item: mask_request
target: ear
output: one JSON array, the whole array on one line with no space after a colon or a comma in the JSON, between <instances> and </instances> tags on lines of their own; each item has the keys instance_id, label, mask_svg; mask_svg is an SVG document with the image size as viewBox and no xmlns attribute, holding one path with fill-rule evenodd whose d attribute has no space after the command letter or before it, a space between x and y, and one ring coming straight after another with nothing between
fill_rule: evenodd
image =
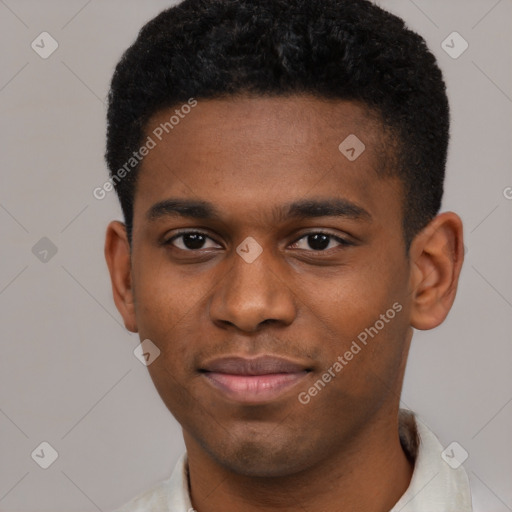
<instances>
[{"instance_id":1,"label":"ear","mask_svg":"<svg viewBox=\"0 0 512 512\"><path fill-rule=\"evenodd\" d=\"M412 294L411 307L411 326L420 330L432 329L442 323L448 314L453 304L455 298L464 256L463 241L463 229L462 222L459 216L453 212L444 212L433 219L415 238L411 245L410 253L411 263L410 289Z\"/></svg>"},{"instance_id":2,"label":"ear","mask_svg":"<svg viewBox=\"0 0 512 512\"><path fill-rule=\"evenodd\" d=\"M106 234L105 247L104 251L107 264L110 274L114 301L118 310L123 318L125 326L129 331L134 332L138 331L136 324L135 315L134 298L132 285L130 248L127 236L125 225L117 221L113 221L108 225Z\"/></svg>"}]
</instances>

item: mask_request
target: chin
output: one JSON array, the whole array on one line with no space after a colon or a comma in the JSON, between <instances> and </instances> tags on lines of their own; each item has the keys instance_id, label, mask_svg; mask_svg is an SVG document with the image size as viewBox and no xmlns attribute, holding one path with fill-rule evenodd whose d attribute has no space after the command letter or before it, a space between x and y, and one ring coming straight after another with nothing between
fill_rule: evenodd
<instances>
[{"instance_id":1,"label":"chin","mask_svg":"<svg viewBox=\"0 0 512 512\"><path fill-rule=\"evenodd\" d=\"M297 451L297 444L293 439L283 445L276 446L276 442L267 438L260 441L248 440L238 443L235 447L235 442L221 450L208 450L217 463L232 472L243 476L264 478L269 477L285 477L299 472L311 465L312 461L309 453L301 453Z\"/></svg>"}]
</instances>

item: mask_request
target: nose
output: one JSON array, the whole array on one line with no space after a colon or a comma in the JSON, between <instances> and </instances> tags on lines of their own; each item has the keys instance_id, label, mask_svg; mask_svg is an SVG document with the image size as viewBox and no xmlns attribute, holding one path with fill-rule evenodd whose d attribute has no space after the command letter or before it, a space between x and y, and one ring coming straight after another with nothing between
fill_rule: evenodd
<instances>
[{"instance_id":1,"label":"nose","mask_svg":"<svg viewBox=\"0 0 512 512\"><path fill-rule=\"evenodd\" d=\"M233 254L233 265L215 290L210 303L210 317L217 326L224 328L234 326L243 332L255 332L263 326L270 323L283 326L290 325L296 316L296 306L293 293L288 284L278 262L272 262L273 258L269 251L263 250L259 257L250 263L246 261L237 254Z\"/></svg>"}]
</instances>

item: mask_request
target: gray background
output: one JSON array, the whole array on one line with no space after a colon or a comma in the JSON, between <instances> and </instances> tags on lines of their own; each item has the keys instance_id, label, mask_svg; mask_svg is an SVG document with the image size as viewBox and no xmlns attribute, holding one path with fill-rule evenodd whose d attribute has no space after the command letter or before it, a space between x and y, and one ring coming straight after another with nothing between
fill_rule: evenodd
<instances>
[{"instance_id":1,"label":"gray background","mask_svg":"<svg viewBox=\"0 0 512 512\"><path fill-rule=\"evenodd\" d=\"M114 193L99 201L91 195L94 188L103 184L108 174L103 159L105 131L105 99L114 65L144 23L171 3L163 1L0 0L0 68L1 154L0 220L1 232L0 305L1 324L0 397L0 511L108 511L168 476L184 447L179 427L158 397L145 367L132 355L139 339L125 330L114 306L103 253L104 230L109 219L121 217ZM457 211L464 221L467 252L456 303L445 323L434 331L415 333L403 395L403 405L412 408L434 429L444 446L456 440L470 453L465 465L473 485L475 500L489 512L512 510L512 381L510 368L512 357L512 199L512 145L512 0L390 0L380 4L405 18L410 26L425 37L445 73L452 110L452 137L443 210ZM44 440L58 450L58 459L45 471L35 463L30 454ZM455 60L442 50L441 42L455 30L470 44L468 50ZM48 59L42 59L30 46L42 31L48 31L60 46ZM58 248L42 262L31 249L45 236Z\"/></svg>"}]
</instances>

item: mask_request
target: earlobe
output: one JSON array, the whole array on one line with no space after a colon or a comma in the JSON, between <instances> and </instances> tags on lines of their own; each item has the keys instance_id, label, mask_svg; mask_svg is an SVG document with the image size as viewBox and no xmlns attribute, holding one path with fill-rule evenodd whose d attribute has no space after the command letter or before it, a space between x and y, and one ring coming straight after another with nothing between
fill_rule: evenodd
<instances>
[{"instance_id":1,"label":"earlobe","mask_svg":"<svg viewBox=\"0 0 512 512\"><path fill-rule=\"evenodd\" d=\"M107 228L104 253L110 274L114 301L118 310L123 318L125 326L129 331L134 332L138 331L136 323L133 291L131 269L131 261L130 248L124 224L118 221L112 221Z\"/></svg>"},{"instance_id":2,"label":"earlobe","mask_svg":"<svg viewBox=\"0 0 512 512\"><path fill-rule=\"evenodd\" d=\"M424 330L432 329L442 323L448 314L453 304L455 298L464 255L463 246L463 229L462 222L459 216L452 212L444 212L436 217L420 232L411 245L411 293L413 294L411 302L411 326L417 329Z\"/></svg>"}]
</instances>

